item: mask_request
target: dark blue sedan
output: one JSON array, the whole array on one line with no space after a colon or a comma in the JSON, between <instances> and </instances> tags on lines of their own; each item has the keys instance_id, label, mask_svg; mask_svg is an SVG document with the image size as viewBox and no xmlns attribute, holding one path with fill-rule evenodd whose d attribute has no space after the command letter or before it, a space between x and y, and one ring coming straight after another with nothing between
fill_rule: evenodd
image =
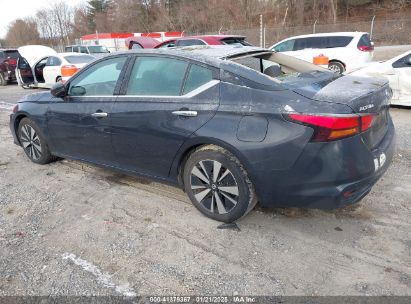
<instances>
[{"instance_id":1,"label":"dark blue sedan","mask_svg":"<svg viewBox=\"0 0 411 304\"><path fill-rule=\"evenodd\" d=\"M387 169L393 157L394 145L394 128L389 112L391 90L385 80L340 75L286 55L252 47L192 47L184 50L140 50L109 55L88 65L64 84L56 84L51 91L28 95L18 103L11 114L10 127L16 144L22 146L28 157L35 163L46 164L59 158L70 158L122 171L129 174L149 177L182 187L196 207L205 215L218 221L232 222L247 214L259 201L262 206L277 207L336 208L359 202Z\"/></svg>"}]
</instances>

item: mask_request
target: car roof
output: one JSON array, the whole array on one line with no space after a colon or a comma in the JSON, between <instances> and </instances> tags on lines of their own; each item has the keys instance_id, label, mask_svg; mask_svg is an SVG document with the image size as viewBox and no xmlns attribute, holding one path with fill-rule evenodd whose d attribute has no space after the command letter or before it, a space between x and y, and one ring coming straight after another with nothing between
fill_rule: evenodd
<instances>
[{"instance_id":1,"label":"car roof","mask_svg":"<svg viewBox=\"0 0 411 304\"><path fill-rule=\"evenodd\" d=\"M0 48L0 51L17 51L17 49L13 48Z\"/></svg>"},{"instance_id":2,"label":"car roof","mask_svg":"<svg viewBox=\"0 0 411 304\"><path fill-rule=\"evenodd\" d=\"M72 52L61 52L63 53L59 53L56 55L63 56L92 56L92 55L84 53Z\"/></svg>"},{"instance_id":3,"label":"car roof","mask_svg":"<svg viewBox=\"0 0 411 304\"><path fill-rule=\"evenodd\" d=\"M159 43L158 45L166 44L172 41L183 40L196 39L200 39L206 41L204 42L217 41L227 38L240 38L245 39L246 37L247 36L239 35L233 35L219 34L217 35L198 35L186 36L169 39Z\"/></svg>"},{"instance_id":4,"label":"car roof","mask_svg":"<svg viewBox=\"0 0 411 304\"><path fill-rule=\"evenodd\" d=\"M273 51L257 47L249 46L233 46L229 45L213 46L207 45L205 46L190 46L181 48L171 49L137 49L131 50L127 52L121 52L124 54L136 53L137 54L153 54L172 55L201 62L206 63L219 67L222 61L229 58L243 56L254 53L271 53Z\"/></svg>"},{"instance_id":5,"label":"car roof","mask_svg":"<svg viewBox=\"0 0 411 304\"><path fill-rule=\"evenodd\" d=\"M353 36L355 37L364 35L365 34L369 34L366 32L332 32L328 33L320 33L303 35L295 36L284 39L283 41L291 39L300 38L321 37L334 36Z\"/></svg>"}]
</instances>

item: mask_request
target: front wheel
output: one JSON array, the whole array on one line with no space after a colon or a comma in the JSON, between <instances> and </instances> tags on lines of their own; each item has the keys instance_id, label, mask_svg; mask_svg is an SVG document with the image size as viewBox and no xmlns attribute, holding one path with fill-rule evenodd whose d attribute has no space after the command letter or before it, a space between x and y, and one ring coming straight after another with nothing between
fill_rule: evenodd
<instances>
[{"instance_id":1,"label":"front wheel","mask_svg":"<svg viewBox=\"0 0 411 304\"><path fill-rule=\"evenodd\" d=\"M18 129L18 137L21 144L26 154L32 162L40 164L46 164L56 160L56 157L52 156L49 150L44 137L43 137L39 131L39 129L31 119L27 118L23 118L20 123Z\"/></svg>"},{"instance_id":2,"label":"front wheel","mask_svg":"<svg viewBox=\"0 0 411 304\"><path fill-rule=\"evenodd\" d=\"M190 155L185 164L183 176L185 190L195 207L206 216L215 220L229 223L237 220L253 209L257 202L257 198L252 184L247 173L237 158L229 152L219 146L209 145L200 148Z\"/></svg>"}]
</instances>

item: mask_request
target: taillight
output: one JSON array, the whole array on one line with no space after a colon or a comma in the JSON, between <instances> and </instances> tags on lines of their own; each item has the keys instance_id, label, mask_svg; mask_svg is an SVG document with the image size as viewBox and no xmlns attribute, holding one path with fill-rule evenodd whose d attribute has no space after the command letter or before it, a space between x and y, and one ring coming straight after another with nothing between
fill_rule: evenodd
<instances>
[{"instance_id":1,"label":"taillight","mask_svg":"<svg viewBox=\"0 0 411 304\"><path fill-rule=\"evenodd\" d=\"M334 116L330 115L300 114L287 114L286 118L291 121L309 126L314 129L314 134L311 141L318 142L332 141L356 135L369 129L373 123L374 114L358 116L360 115L338 115Z\"/></svg>"},{"instance_id":2,"label":"taillight","mask_svg":"<svg viewBox=\"0 0 411 304\"><path fill-rule=\"evenodd\" d=\"M76 73L79 69L74 65L63 65L61 68L61 76L64 77L70 77Z\"/></svg>"},{"instance_id":3,"label":"taillight","mask_svg":"<svg viewBox=\"0 0 411 304\"><path fill-rule=\"evenodd\" d=\"M10 65L16 65L17 64L17 60L12 58L8 58L10 59L7 59L7 63Z\"/></svg>"},{"instance_id":4,"label":"taillight","mask_svg":"<svg viewBox=\"0 0 411 304\"><path fill-rule=\"evenodd\" d=\"M357 47L359 48L358 49L361 51L367 52L375 50L373 49L375 48L371 46L361 45Z\"/></svg>"}]
</instances>

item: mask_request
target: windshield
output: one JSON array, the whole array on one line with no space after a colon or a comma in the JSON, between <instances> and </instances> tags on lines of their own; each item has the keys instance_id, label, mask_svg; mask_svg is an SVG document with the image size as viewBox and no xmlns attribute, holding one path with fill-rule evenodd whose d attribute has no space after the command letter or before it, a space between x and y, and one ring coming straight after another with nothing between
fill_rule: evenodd
<instances>
[{"instance_id":1,"label":"windshield","mask_svg":"<svg viewBox=\"0 0 411 304\"><path fill-rule=\"evenodd\" d=\"M93 56L87 55L82 55L78 56L64 56L65 60L71 64L77 64L88 63L94 60L95 59Z\"/></svg>"},{"instance_id":2,"label":"windshield","mask_svg":"<svg viewBox=\"0 0 411 304\"><path fill-rule=\"evenodd\" d=\"M109 53L109 50L104 46L88 46L89 52L92 53Z\"/></svg>"}]
</instances>

